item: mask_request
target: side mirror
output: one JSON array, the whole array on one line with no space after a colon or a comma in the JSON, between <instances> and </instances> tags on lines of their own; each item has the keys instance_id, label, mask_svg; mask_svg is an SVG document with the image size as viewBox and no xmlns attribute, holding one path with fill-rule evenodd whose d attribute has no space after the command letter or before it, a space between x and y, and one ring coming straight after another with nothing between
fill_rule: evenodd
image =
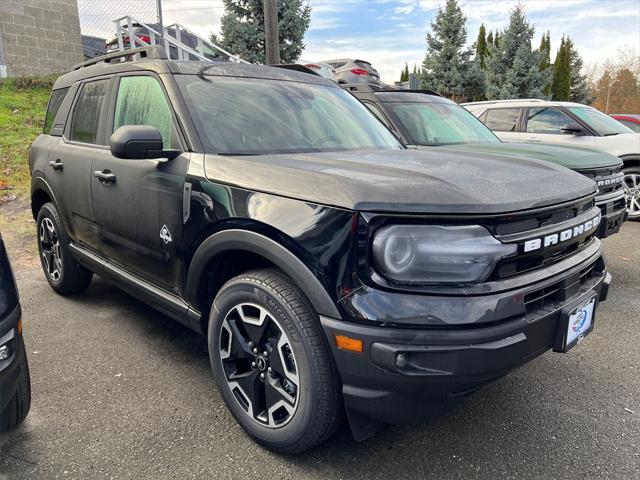
<instances>
[{"instance_id":1,"label":"side mirror","mask_svg":"<svg viewBox=\"0 0 640 480\"><path fill-rule=\"evenodd\" d=\"M583 128L579 125L575 123L571 123L561 128L561 132L564 134L576 135L580 135L584 132Z\"/></svg>"},{"instance_id":2,"label":"side mirror","mask_svg":"<svg viewBox=\"0 0 640 480\"><path fill-rule=\"evenodd\" d=\"M143 125L128 125L120 127L111 135L110 142L110 151L114 157L124 159L159 159L166 158L170 160L181 154L180 150L164 150L162 137L159 130L155 127Z\"/></svg>"}]
</instances>

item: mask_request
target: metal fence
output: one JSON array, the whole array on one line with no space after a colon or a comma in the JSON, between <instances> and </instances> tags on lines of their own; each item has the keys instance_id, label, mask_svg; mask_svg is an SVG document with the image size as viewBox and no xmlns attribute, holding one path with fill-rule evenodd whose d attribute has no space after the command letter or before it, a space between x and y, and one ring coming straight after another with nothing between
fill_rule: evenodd
<instances>
[{"instance_id":1,"label":"metal fence","mask_svg":"<svg viewBox=\"0 0 640 480\"><path fill-rule=\"evenodd\" d=\"M116 37L116 20L123 17L130 15L147 24L160 24L159 11L159 4L162 0L77 0L81 32L83 39L83 50L86 58L91 58L105 53L105 44Z\"/></svg>"}]
</instances>

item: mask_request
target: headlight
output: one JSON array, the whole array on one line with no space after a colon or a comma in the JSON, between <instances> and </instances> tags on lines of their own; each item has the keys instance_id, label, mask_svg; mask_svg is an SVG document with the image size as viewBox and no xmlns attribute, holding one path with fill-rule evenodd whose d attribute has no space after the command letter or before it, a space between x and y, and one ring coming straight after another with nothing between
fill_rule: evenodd
<instances>
[{"instance_id":1,"label":"headlight","mask_svg":"<svg viewBox=\"0 0 640 480\"><path fill-rule=\"evenodd\" d=\"M474 284L485 280L498 260L516 253L518 247L513 244L503 244L491 235L484 227L477 226L394 225L381 228L373 238L373 256L376 268L384 276L396 282L414 284Z\"/></svg>"}]
</instances>

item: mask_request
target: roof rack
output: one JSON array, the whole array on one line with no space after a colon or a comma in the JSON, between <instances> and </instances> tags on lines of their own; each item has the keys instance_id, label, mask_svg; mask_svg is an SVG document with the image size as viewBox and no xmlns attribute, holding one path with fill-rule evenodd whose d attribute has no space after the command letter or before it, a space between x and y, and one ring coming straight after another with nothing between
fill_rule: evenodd
<instances>
[{"instance_id":1,"label":"roof rack","mask_svg":"<svg viewBox=\"0 0 640 480\"><path fill-rule=\"evenodd\" d=\"M168 58L163 47L159 46L142 46L144 47L135 48L114 52L93 58L84 62L78 64L73 67L73 70L75 70L100 63L111 63L113 60L120 59L125 62L143 59L168 59Z\"/></svg>"},{"instance_id":2,"label":"roof rack","mask_svg":"<svg viewBox=\"0 0 640 480\"><path fill-rule=\"evenodd\" d=\"M442 96L434 91L427 89L413 89L395 88L391 86L372 84L362 84L342 84L341 86L347 90L352 92L375 93L389 92L408 93L418 93L436 96Z\"/></svg>"}]
</instances>

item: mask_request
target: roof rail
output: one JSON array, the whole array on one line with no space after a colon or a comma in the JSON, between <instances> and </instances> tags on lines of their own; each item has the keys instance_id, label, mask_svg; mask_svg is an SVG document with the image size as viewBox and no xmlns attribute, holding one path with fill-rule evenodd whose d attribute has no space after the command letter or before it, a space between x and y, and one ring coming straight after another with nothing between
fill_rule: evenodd
<instances>
[{"instance_id":1,"label":"roof rail","mask_svg":"<svg viewBox=\"0 0 640 480\"><path fill-rule=\"evenodd\" d=\"M535 98L525 98L521 99L510 99L498 100L500 99L474 102L466 102L461 105L471 105L469 104L478 105L486 104L505 103L529 102L544 102L548 100L546 100Z\"/></svg>"},{"instance_id":2,"label":"roof rail","mask_svg":"<svg viewBox=\"0 0 640 480\"><path fill-rule=\"evenodd\" d=\"M354 92L374 92L386 90L389 88L387 86L383 86L376 84L364 83L359 84L340 84L341 87L349 91Z\"/></svg>"},{"instance_id":3,"label":"roof rail","mask_svg":"<svg viewBox=\"0 0 640 480\"><path fill-rule=\"evenodd\" d=\"M314 75L319 76L323 76L315 71L301 64L273 64L271 65L267 65L272 67L291 70Z\"/></svg>"},{"instance_id":4,"label":"roof rail","mask_svg":"<svg viewBox=\"0 0 640 480\"><path fill-rule=\"evenodd\" d=\"M418 93L436 96L442 96L434 91L426 89L412 89L396 88L387 85L367 84L342 84L341 86L347 90L352 92L375 93L389 92L408 93Z\"/></svg>"},{"instance_id":5,"label":"roof rail","mask_svg":"<svg viewBox=\"0 0 640 480\"><path fill-rule=\"evenodd\" d=\"M168 59L168 58L163 47L159 46L145 46L143 47L135 48L114 52L94 58L78 64L73 67L73 70L75 70L100 63L111 63L111 61L118 59L125 59L122 61L131 61L143 59Z\"/></svg>"}]
</instances>

